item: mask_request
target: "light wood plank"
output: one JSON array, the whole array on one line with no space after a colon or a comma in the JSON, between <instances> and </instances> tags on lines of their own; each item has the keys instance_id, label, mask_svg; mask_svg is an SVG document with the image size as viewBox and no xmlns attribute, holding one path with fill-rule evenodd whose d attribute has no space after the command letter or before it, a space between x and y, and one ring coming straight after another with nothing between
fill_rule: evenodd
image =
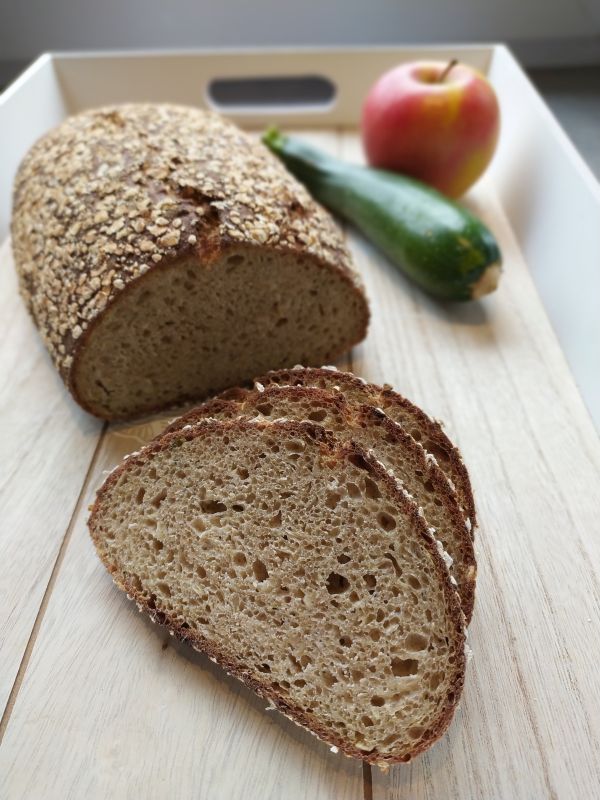
<instances>
[{"instance_id":1,"label":"light wood plank","mask_svg":"<svg viewBox=\"0 0 600 800\"><path fill-rule=\"evenodd\" d=\"M367 379L390 382L447 424L447 429L461 447L472 477L481 522L476 542L479 562L478 598L469 638L475 655L469 669L463 702L448 736L410 766L394 768L387 777L374 773L373 798L553 798L596 797L600 783L600 672L597 665L600 648L600 539L597 534L600 511L600 444L546 316L516 242L489 185L482 184L468 202L489 223L500 240L505 259L505 273L498 293L477 304L456 306L433 303L358 236L351 236L352 247L366 281L374 316L370 334L354 365ZM358 159L358 139L350 133L344 140L344 156Z\"/></svg>"},{"instance_id":2,"label":"light wood plank","mask_svg":"<svg viewBox=\"0 0 600 800\"><path fill-rule=\"evenodd\" d=\"M103 440L73 525L73 536L65 554L0 751L0 768L7 797L139 797L257 798L363 800L361 765L330 753L327 747L275 712L265 714L266 703L200 655L170 639L163 630L151 624L115 589L93 551L86 528L87 509L104 471L115 465L125 454L141 446L164 427L166 418L135 426L113 426ZM315 143L333 150L337 148L336 134L322 133L314 136ZM348 368L350 359L343 359L339 368Z\"/></svg>"},{"instance_id":3,"label":"light wood plank","mask_svg":"<svg viewBox=\"0 0 600 800\"><path fill-rule=\"evenodd\" d=\"M105 471L163 427L162 421L140 426L114 430L105 437L74 525L74 534L46 612L40 633L0 751L0 766L6 798L124 797L241 798L248 800L267 798L333 798L362 800L362 778L359 764L329 753L327 747L276 713L265 714L265 703L235 680L227 677L205 657L175 643L160 627L152 625L114 586L96 555L86 530L87 507Z\"/></svg>"},{"instance_id":4,"label":"light wood plank","mask_svg":"<svg viewBox=\"0 0 600 800\"><path fill-rule=\"evenodd\" d=\"M52 364L18 294L9 240L0 247L0 504L2 508L0 530L0 717L5 709L54 565L100 434L101 424L80 410L70 399Z\"/></svg>"}]
</instances>

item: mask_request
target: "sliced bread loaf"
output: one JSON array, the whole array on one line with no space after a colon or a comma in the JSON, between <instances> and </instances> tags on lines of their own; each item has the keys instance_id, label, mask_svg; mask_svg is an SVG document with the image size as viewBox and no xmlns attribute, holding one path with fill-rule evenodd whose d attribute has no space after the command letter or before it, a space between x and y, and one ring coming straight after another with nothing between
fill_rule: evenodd
<instances>
[{"instance_id":1,"label":"sliced bread loaf","mask_svg":"<svg viewBox=\"0 0 600 800\"><path fill-rule=\"evenodd\" d=\"M416 508L385 470L357 445L340 443L314 423L239 420L227 422L208 420L164 436L130 457L107 478L93 506L89 526L97 551L117 584L157 621L204 652L294 720L346 754L377 764L405 761L427 748L448 726L463 686L465 660L463 619L458 598L438 549Z\"/></svg>"},{"instance_id":2,"label":"sliced bread loaf","mask_svg":"<svg viewBox=\"0 0 600 800\"><path fill-rule=\"evenodd\" d=\"M390 387L371 384L350 373L338 371L334 368L312 368L297 367L268 373L255 380L265 386L273 384L312 386L341 391L347 399L381 408L390 418L399 423L432 455L436 458L440 466L454 485L469 528L473 534L476 524L476 513L472 489L468 473L459 451L442 429L440 424L426 415L423 411Z\"/></svg>"},{"instance_id":3,"label":"sliced bread loaf","mask_svg":"<svg viewBox=\"0 0 600 800\"><path fill-rule=\"evenodd\" d=\"M289 419L316 421L343 441L354 441L368 451L399 479L424 513L427 524L434 527L436 536L452 559L450 573L457 582L463 610L468 624L472 616L476 578L476 564L472 540L453 490L443 472L418 443L401 426L394 422L383 412L371 406L347 402L340 393L311 387L288 386L281 387L274 385L262 390L237 390L235 400L214 399L189 412L170 425L167 431L177 430L204 418L231 419L241 416L274 419L284 417Z\"/></svg>"},{"instance_id":4,"label":"sliced bread loaf","mask_svg":"<svg viewBox=\"0 0 600 800\"><path fill-rule=\"evenodd\" d=\"M364 337L368 320L368 305L341 233L329 216L264 146L216 114L189 107L165 105L128 105L88 110L70 118L37 142L22 162L15 181L11 240L22 294L55 363L76 400L91 413L108 419L125 418L201 397L251 378L258 372L301 361L316 364L338 356Z\"/></svg>"}]
</instances>

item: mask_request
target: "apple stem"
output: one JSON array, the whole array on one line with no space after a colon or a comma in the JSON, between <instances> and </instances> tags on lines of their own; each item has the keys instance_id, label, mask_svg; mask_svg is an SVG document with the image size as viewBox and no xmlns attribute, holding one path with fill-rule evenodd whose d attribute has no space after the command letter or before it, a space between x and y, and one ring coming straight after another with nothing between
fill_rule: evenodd
<instances>
[{"instance_id":1,"label":"apple stem","mask_svg":"<svg viewBox=\"0 0 600 800\"><path fill-rule=\"evenodd\" d=\"M451 70L459 63L457 59L452 59L447 65L439 77L437 82L443 82L448 75Z\"/></svg>"}]
</instances>

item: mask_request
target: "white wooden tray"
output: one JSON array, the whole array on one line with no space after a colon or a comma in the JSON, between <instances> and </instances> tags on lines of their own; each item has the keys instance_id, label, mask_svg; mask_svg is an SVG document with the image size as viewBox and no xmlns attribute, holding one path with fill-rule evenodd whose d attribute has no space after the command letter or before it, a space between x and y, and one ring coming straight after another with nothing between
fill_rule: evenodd
<instances>
[{"instance_id":1,"label":"white wooden tray","mask_svg":"<svg viewBox=\"0 0 600 800\"><path fill-rule=\"evenodd\" d=\"M230 116L256 130L275 120L349 160L362 157L355 127L363 94L380 72L406 58L456 56L488 72L499 94L503 117L502 143L490 171L465 200L496 232L506 260L500 291L477 304L454 306L432 302L410 284L364 240L348 230L348 239L372 302L373 318L368 339L341 364L374 381L387 381L445 422L471 469L480 519L478 599L469 637L475 656L469 670L463 703L447 736L427 754L384 775L337 755L278 715L264 713L264 703L201 656L173 642L161 629L149 624L115 588L96 557L86 531L87 508L104 472L160 429L162 421L108 428L79 410L67 396L18 297L8 239L0 250L0 522L0 798L237 798L247 800L314 798L581 798L598 797L600 782L600 536L600 443L565 357L596 420L600 422L600 316L596 312L600 289L600 190L505 47L491 46L383 50L43 56L0 99L0 239L7 233L12 174L31 141L69 112L108 101L163 100L204 104L210 78L325 75L338 88L335 101L321 108L236 109Z\"/></svg>"}]
</instances>

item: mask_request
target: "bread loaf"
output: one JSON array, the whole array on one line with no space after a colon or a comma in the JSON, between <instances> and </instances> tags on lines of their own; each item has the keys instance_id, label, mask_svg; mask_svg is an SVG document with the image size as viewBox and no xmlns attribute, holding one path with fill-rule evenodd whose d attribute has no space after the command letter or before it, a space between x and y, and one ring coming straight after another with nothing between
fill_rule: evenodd
<instances>
[{"instance_id":1,"label":"bread loaf","mask_svg":"<svg viewBox=\"0 0 600 800\"><path fill-rule=\"evenodd\" d=\"M295 721L348 755L380 765L407 760L426 749L447 728L461 693L464 676L464 626L458 598L435 543L416 508L385 470L356 445L341 443L311 422L204 421L159 438L115 469L99 492L89 522L96 549L117 584L157 621L210 656Z\"/></svg>"},{"instance_id":2,"label":"bread loaf","mask_svg":"<svg viewBox=\"0 0 600 800\"><path fill-rule=\"evenodd\" d=\"M92 414L108 419L126 418L204 396L271 368L334 359L364 337L368 320L366 300L341 235L329 216L262 145L217 115L192 108L164 105L128 105L87 111L69 119L41 139L24 159L15 181L11 240L22 294L54 362L77 401Z\"/></svg>"},{"instance_id":3,"label":"bread loaf","mask_svg":"<svg viewBox=\"0 0 600 800\"><path fill-rule=\"evenodd\" d=\"M476 565L473 544L454 491L439 466L409 434L382 411L371 406L346 401L341 393L312 387L290 386L279 387L275 384L270 387L251 390L242 388L227 393L237 399L212 399L185 414L167 428L166 432L177 430L205 418L232 419L242 415L249 418L276 419L283 417L294 420L316 421L343 441L354 441L366 450L397 478L422 510L427 524L435 529L435 537L441 541L452 562L449 568L450 575L456 580L466 621L470 622L473 610L476 579Z\"/></svg>"}]
</instances>

